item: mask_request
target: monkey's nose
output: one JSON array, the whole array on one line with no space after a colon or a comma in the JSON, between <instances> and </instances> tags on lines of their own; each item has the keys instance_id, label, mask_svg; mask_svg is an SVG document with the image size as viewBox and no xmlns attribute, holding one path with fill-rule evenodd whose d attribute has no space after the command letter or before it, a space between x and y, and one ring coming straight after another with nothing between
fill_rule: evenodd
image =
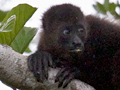
<instances>
[{"instance_id":1,"label":"monkey's nose","mask_svg":"<svg viewBox=\"0 0 120 90\"><path fill-rule=\"evenodd\" d=\"M81 47L81 43L82 43L81 39L77 36L75 36L73 40L72 45L75 47Z\"/></svg>"},{"instance_id":2,"label":"monkey's nose","mask_svg":"<svg viewBox=\"0 0 120 90\"><path fill-rule=\"evenodd\" d=\"M81 46L81 42L74 42L71 44L75 47L80 47Z\"/></svg>"}]
</instances>

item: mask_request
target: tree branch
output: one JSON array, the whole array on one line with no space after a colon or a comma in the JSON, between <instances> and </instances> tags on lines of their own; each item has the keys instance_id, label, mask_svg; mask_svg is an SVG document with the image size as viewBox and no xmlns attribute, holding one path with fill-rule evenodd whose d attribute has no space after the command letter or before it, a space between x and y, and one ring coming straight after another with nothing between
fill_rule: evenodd
<instances>
[{"instance_id":1,"label":"tree branch","mask_svg":"<svg viewBox=\"0 0 120 90\"><path fill-rule=\"evenodd\" d=\"M57 87L58 83L54 83L54 79L56 75L56 74L59 70L60 69L56 69L50 68L48 73L49 75L49 77L47 81L44 81L44 83L37 82L34 77L32 73L29 70L27 64L27 56L25 56L16 52L15 51L11 49L12 48L6 45L0 45L0 80L5 84L13 88L18 88L23 90L95 90L95 89L88 85L78 80L74 80L70 83L66 89L59 88L59 89Z\"/></svg>"}]
</instances>

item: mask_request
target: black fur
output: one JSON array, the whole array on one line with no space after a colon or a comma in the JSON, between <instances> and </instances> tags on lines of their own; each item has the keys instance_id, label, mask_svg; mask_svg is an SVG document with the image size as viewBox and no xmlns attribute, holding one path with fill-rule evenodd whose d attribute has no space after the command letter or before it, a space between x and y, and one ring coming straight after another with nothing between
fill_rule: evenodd
<instances>
[{"instance_id":1,"label":"black fur","mask_svg":"<svg viewBox=\"0 0 120 90\"><path fill-rule=\"evenodd\" d=\"M59 87L63 86L64 89L72 79L79 79L91 85L97 89L95 90L119 90L120 88L120 26L113 23L104 19L99 18L91 15L87 16L84 16L84 15L79 8L70 4L61 4L63 5L59 5L51 7L47 12L45 12L42 20L43 24L43 31L41 35L40 41L38 46L38 50L33 54L29 56L28 61L28 65L30 69L34 74L38 81L42 81L48 78L48 67L60 67L61 69L58 73L56 77L56 82L59 82Z\"/></svg>"}]
</instances>

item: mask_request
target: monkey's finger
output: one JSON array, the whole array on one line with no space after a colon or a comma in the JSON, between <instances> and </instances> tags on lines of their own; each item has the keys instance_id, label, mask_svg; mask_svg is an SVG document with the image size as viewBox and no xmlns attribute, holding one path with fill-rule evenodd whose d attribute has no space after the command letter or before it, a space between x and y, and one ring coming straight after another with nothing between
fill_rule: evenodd
<instances>
[{"instance_id":1,"label":"monkey's finger","mask_svg":"<svg viewBox=\"0 0 120 90\"><path fill-rule=\"evenodd\" d=\"M37 67L37 63L38 59L37 61L38 57L37 59L37 53L35 53L31 55L29 59L30 63L30 68L33 73L37 71L36 65Z\"/></svg>"},{"instance_id":2,"label":"monkey's finger","mask_svg":"<svg viewBox=\"0 0 120 90\"><path fill-rule=\"evenodd\" d=\"M44 57L43 57L42 53L40 53L38 58L38 62L36 68L38 69L37 72L39 72L39 76L37 78L41 80L42 81L45 79L43 73L43 61Z\"/></svg>"},{"instance_id":3,"label":"monkey's finger","mask_svg":"<svg viewBox=\"0 0 120 90\"><path fill-rule=\"evenodd\" d=\"M27 60L28 66L31 72L32 71L33 73L33 68L34 60L32 59L33 57L34 56L30 55Z\"/></svg>"},{"instance_id":4,"label":"monkey's finger","mask_svg":"<svg viewBox=\"0 0 120 90\"><path fill-rule=\"evenodd\" d=\"M43 60L43 71L42 69L45 79L48 79L48 60L49 58L47 53L45 53L45 56Z\"/></svg>"},{"instance_id":5,"label":"monkey's finger","mask_svg":"<svg viewBox=\"0 0 120 90\"><path fill-rule=\"evenodd\" d=\"M66 78L63 84L63 88L67 87L67 86L71 81L74 77L73 76L72 74Z\"/></svg>"},{"instance_id":6,"label":"monkey's finger","mask_svg":"<svg viewBox=\"0 0 120 90\"><path fill-rule=\"evenodd\" d=\"M58 82L60 78L66 70L66 68L62 68L58 73L56 76L55 81L56 82Z\"/></svg>"},{"instance_id":7,"label":"monkey's finger","mask_svg":"<svg viewBox=\"0 0 120 90\"><path fill-rule=\"evenodd\" d=\"M64 81L66 80L70 73L70 71L64 71L63 74L62 73L60 77L59 75L59 83L58 87L61 87L62 86Z\"/></svg>"},{"instance_id":8,"label":"monkey's finger","mask_svg":"<svg viewBox=\"0 0 120 90\"><path fill-rule=\"evenodd\" d=\"M64 70L65 69L61 69L57 74L55 80L55 82L58 82L59 81L59 77Z\"/></svg>"},{"instance_id":9,"label":"monkey's finger","mask_svg":"<svg viewBox=\"0 0 120 90\"><path fill-rule=\"evenodd\" d=\"M43 82L40 78L40 72L34 72L34 75L37 81L43 83Z\"/></svg>"}]
</instances>

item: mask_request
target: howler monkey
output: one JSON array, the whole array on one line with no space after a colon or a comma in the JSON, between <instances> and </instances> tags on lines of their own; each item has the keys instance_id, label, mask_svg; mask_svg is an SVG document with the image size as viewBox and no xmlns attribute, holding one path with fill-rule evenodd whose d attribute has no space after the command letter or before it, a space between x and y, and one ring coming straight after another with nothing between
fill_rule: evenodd
<instances>
[{"instance_id":1,"label":"howler monkey","mask_svg":"<svg viewBox=\"0 0 120 90\"><path fill-rule=\"evenodd\" d=\"M72 79L79 79L91 85L97 89L95 90L120 90L120 24L119 26L107 20L96 17L91 15L85 16L84 15L79 8L73 5L69 4L64 4L60 5L54 6L44 13L42 20L42 27L43 29L39 43L37 51L33 54L28 57L28 65L30 69L34 74L34 75L38 81L42 82L44 80L48 78L48 67L60 67L61 69L58 73L56 77L55 82L59 82L58 88L62 86L64 89Z\"/></svg>"}]
</instances>

